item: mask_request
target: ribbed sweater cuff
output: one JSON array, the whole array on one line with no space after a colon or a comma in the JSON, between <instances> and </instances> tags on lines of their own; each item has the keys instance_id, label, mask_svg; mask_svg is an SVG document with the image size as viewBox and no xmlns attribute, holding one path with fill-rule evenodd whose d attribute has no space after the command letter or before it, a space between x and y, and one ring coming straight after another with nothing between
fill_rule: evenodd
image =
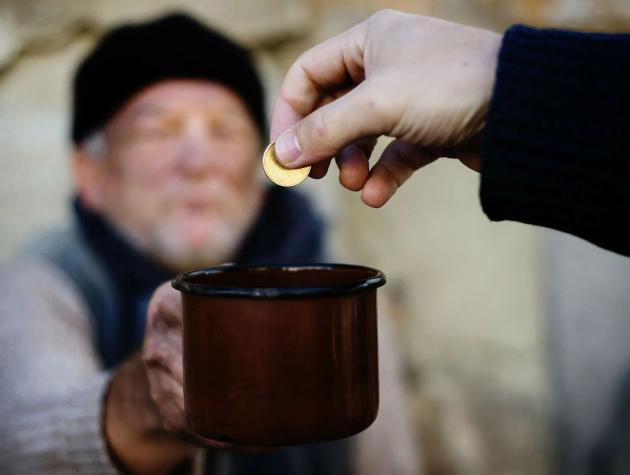
<instances>
[{"instance_id":1,"label":"ribbed sweater cuff","mask_svg":"<svg viewBox=\"0 0 630 475\"><path fill-rule=\"evenodd\" d=\"M102 432L102 398L107 385L108 375L103 373L85 386L59 398L40 403L26 411L19 411L21 415L12 428L12 438L13 460L15 473L64 473L91 474L118 473L110 461Z\"/></svg>"},{"instance_id":2,"label":"ribbed sweater cuff","mask_svg":"<svg viewBox=\"0 0 630 475\"><path fill-rule=\"evenodd\" d=\"M518 25L510 28L505 34L499 57L494 94L489 110L483 146L480 195L484 211L491 220L512 220L545 226L574 234L614 251L630 255L630 131L630 34L598 34L534 29Z\"/></svg>"}]
</instances>

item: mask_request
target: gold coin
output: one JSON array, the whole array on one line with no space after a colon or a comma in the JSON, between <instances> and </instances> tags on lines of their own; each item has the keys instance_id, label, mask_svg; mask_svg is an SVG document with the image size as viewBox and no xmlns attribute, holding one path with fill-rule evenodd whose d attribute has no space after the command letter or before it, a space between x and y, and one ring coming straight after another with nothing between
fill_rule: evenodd
<instances>
[{"instance_id":1,"label":"gold coin","mask_svg":"<svg viewBox=\"0 0 630 475\"><path fill-rule=\"evenodd\" d=\"M274 183L281 186L288 187L296 186L306 179L312 167L309 166L297 169L290 169L283 166L277 159L275 151L275 141L268 145L264 152L262 161L263 165L263 169L267 177Z\"/></svg>"}]
</instances>

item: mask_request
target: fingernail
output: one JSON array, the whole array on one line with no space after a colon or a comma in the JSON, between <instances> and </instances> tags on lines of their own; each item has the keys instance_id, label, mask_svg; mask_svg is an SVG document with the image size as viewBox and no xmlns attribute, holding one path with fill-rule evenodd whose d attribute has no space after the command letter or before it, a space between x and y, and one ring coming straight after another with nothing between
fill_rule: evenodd
<instances>
[{"instance_id":1,"label":"fingernail","mask_svg":"<svg viewBox=\"0 0 630 475\"><path fill-rule=\"evenodd\" d=\"M296 160L301 154L301 148L297 139L297 137L294 131L287 131L280 135L275 142L275 150L277 159L284 165L289 165Z\"/></svg>"}]
</instances>

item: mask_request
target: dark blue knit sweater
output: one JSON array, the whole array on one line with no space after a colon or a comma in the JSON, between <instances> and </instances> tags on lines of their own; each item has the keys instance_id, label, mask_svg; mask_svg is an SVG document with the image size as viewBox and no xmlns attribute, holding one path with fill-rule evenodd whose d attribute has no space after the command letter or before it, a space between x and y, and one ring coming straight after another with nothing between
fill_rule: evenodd
<instances>
[{"instance_id":1,"label":"dark blue knit sweater","mask_svg":"<svg viewBox=\"0 0 630 475\"><path fill-rule=\"evenodd\" d=\"M630 34L583 33L551 30L539 30L518 25L510 28L505 34L499 58L495 88L489 112L483 146L480 195L484 211L491 220L512 220L549 227L579 236L607 249L630 256Z\"/></svg>"}]
</instances>

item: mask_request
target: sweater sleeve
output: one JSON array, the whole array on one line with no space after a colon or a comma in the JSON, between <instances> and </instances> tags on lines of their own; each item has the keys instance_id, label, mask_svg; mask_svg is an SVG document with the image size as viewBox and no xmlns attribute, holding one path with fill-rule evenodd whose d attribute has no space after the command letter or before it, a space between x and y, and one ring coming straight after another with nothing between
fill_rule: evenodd
<instances>
[{"instance_id":1,"label":"sweater sleeve","mask_svg":"<svg viewBox=\"0 0 630 475\"><path fill-rule=\"evenodd\" d=\"M544 226L576 235L604 248L630 256L630 34L581 33L568 31L540 30L518 25L510 28L505 34L499 57L494 94L489 110L482 152L481 185L480 192L482 207L489 218L496 221L509 220Z\"/></svg>"},{"instance_id":2,"label":"sweater sleeve","mask_svg":"<svg viewBox=\"0 0 630 475\"><path fill-rule=\"evenodd\" d=\"M63 275L42 261L23 260L4 266L0 273L0 363L0 472L13 474L32 473L76 474L117 473L109 458L101 428L102 398L109 378L106 372L102 371L92 345L92 336L86 309Z\"/></svg>"}]
</instances>

